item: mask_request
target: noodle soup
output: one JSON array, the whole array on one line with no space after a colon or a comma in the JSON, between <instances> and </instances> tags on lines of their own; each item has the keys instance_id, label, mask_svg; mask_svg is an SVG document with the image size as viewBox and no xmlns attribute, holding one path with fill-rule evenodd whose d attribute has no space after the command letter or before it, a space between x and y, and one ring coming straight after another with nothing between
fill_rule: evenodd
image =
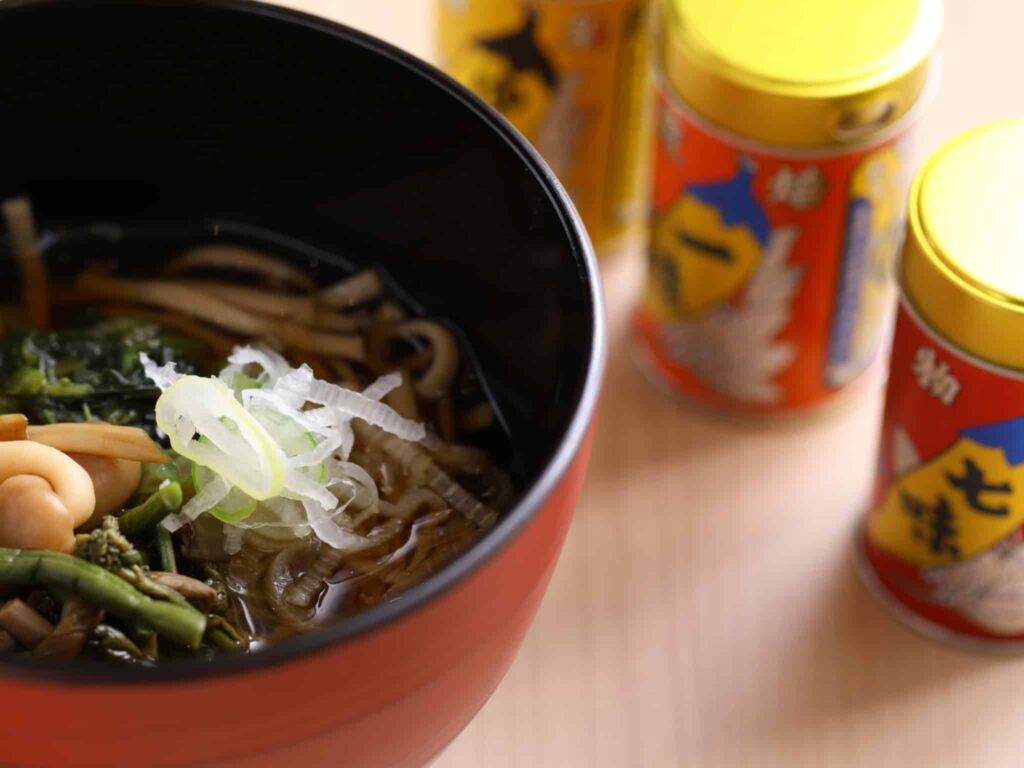
<instances>
[{"instance_id":1,"label":"noodle soup","mask_svg":"<svg viewBox=\"0 0 1024 768\"><path fill-rule=\"evenodd\" d=\"M159 232L97 225L38 237L27 200L5 202L4 211L18 291L0 311L0 645L5 656L98 658L148 666L174 658L242 653L400 596L469 548L514 502L511 442L479 368L458 331L424 313L378 269L359 269L325 288L318 288L305 269L252 238L213 230L168 254L158 275L132 272L132 249L167 251ZM313 268L320 255L307 248L303 251Z\"/></svg>"}]
</instances>

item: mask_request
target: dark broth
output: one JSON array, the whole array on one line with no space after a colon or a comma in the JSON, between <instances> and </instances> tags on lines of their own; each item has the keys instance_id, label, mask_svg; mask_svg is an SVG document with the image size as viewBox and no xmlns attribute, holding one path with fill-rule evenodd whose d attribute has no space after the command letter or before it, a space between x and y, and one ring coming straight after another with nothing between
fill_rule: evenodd
<instances>
[{"instance_id":1,"label":"dark broth","mask_svg":"<svg viewBox=\"0 0 1024 768\"><path fill-rule=\"evenodd\" d=\"M495 523L469 519L423 483L423 478L389 452L388 436L364 425L355 430L355 444L349 460L362 466L376 482L380 502L351 512L357 534L380 539L374 546L340 555L311 534L299 539L264 529L232 531L207 514L173 535L181 572L225 589L229 603L224 617L246 636L249 650L392 599L453 561ZM362 335L367 353L362 361L283 348L292 365L309 362L318 377L360 390L382 375L399 369L409 382L423 381L440 352L424 334L400 331L404 323L425 321L455 339L458 357L457 369L443 395L425 394L407 385L404 403L394 394L384 401L427 426L429 438L417 449L487 509L501 515L513 505L520 476L512 438L464 333L433 316L387 274L374 269L381 282L380 293L334 315L352 318L357 327L344 333ZM199 243L235 244L270 254L314 277L318 289L369 268L291 239L240 225L203 223L198 225L96 224L60 228L40 238L53 283L55 327L74 325L90 315L138 317L166 325L181 336L191 336L173 308L155 307L129 294L115 300L94 298L77 277L85 269L95 273L100 292L107 290L105 281L151 280L167 257ZM194 269L173 277L186 283L208 281L274 292L300 302L307 292L254 275L218 269ZM207 344L194 363L201 372L214 373L227 362ZM258 341L199 320L203 328L238 343ZM10 261L0 256L0 284L13 285ZM161 660L185 653L171 645L160 655ZM154 431L151 418L125 421ZM136 543L152 561L153 548L149 540ZM200 652L213 656L217 651L205 646ZM293 322L283 313L280 323Z\"/></svg>"}]
</instances>

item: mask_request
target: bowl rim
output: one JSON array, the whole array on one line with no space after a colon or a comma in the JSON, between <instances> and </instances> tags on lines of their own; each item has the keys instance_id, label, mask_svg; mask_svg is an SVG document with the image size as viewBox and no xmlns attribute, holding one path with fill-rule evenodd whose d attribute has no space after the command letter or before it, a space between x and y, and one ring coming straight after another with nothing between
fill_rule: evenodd
<instances>
[{"instance_id":1,"label":"bowl rim","mask_svg":"<svg viewBox=\"0 0 1024 768\"><path fill-rule=\"evenodd\" d=\"M580 275L591 306L590 350L582 385L570 422L556 442L557 447L516 505L477 543L450 564L402 594L401 599L378 605L350 618L281 640L255 653L209 660L180 660L150 668L121 665L71 663L45 666L31 661L0 662L0 679L53 684L138 686L188 682L258 671L324 652L404 618L447 593L498 555L538 514L566 476L591 430L605 371L607 352L606 318L600 273L593 247L580 216L564 188L536 150L499 112L431 63L374 36L328 18L258 0L98 0L7 0L0 7L0 14L27 7L57 6L98 2L108 7L114 4L209 8L262 16L283 23L300 26L367 49L427 81L461 103L490 127L523 162L525 171L534 175L561 219L568 238L579 259Z\"/></svg>"}]
</instances>

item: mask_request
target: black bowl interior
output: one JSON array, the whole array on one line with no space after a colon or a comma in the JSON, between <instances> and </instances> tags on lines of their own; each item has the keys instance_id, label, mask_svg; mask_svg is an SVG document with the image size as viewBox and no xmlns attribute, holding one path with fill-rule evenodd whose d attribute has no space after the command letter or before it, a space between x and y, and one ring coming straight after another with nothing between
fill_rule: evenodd
<instances>
[{"instance_id":1,"label":"black bowl interior","mask_svg":"<svg viewBox=\"0 0 1024 768\"><path fill-rule=\"evenodd\" d=\"M592 351L593 304L583 278L583 248L534 165L503 127L439 76L363 36L276 9L231 3L76 0L29 2L6 1L0 17L0 119L7 149L0 171L0 195L28 194L44 225L53 227L73 221L161 222L149 230L186 238L205 222L227 222L291 236L355 263L378 262L432 314L450 318L469 338L506 417L529 477L547 462L572 416ZM133 249L129 258L155 262L168 248ZM338 274L326 261L314 267L326 282ZM10 262L0 268L0 286L13 284Z\"/></svg>"},{"instance_id":2,"label":"black bowl interior","mask_svg":"<svg viewBox=\"0 0 1024 768\"><path fill-rule=\"evenodd\" d=\"M94 244L97 255L116 255L134 271L151 270L174 247L219 228L222 237L263 240L274 232L282 248L326 283L354 264L378 263L430 313L448 319L467 336L511 432L529 493L525 501L471 553L403 598L405 607L379 606L347 624L259 654L266 662L363 631L425 600L481 561L537 509L580 440L596 393L602 338L596 271L582 226L542 162L502 119L447 78L413 58L362 34L293 12L234 0L5 0L0 8L0 120L6 149L0 169L0 196L27 195L48 232L85 222L115 221L136 234L121 246ZM0 253L0 302L12 297L15 280L11 261ZM314 250L331 256L311 261Z\"/></svg>"}]
</instances>

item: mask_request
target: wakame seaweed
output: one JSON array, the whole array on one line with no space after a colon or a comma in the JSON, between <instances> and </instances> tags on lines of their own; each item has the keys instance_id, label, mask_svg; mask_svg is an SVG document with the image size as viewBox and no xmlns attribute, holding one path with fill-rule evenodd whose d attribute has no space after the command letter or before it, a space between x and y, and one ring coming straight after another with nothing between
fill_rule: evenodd
<instances>
[{"instance_id":1,"label":"wakame seaweed","mask_svg":"<svg viewBox=\"0 0 1024 768\"><path fill-rule=\"evenodd\" d=\"M6 374L0 381L0 413L24 413L31 423L44 424L98 419L114 425L139 426L155 436L154 403L161 393L144 374L138 355L143 352L160 364L175 360L179 373L194 373L201 351L196 341L171 334L157 324L128 317L104 319L86 315L77 323L58 331L31 330L14 332L0 338L0 370Z\"/></svg>"}]
</instances>

